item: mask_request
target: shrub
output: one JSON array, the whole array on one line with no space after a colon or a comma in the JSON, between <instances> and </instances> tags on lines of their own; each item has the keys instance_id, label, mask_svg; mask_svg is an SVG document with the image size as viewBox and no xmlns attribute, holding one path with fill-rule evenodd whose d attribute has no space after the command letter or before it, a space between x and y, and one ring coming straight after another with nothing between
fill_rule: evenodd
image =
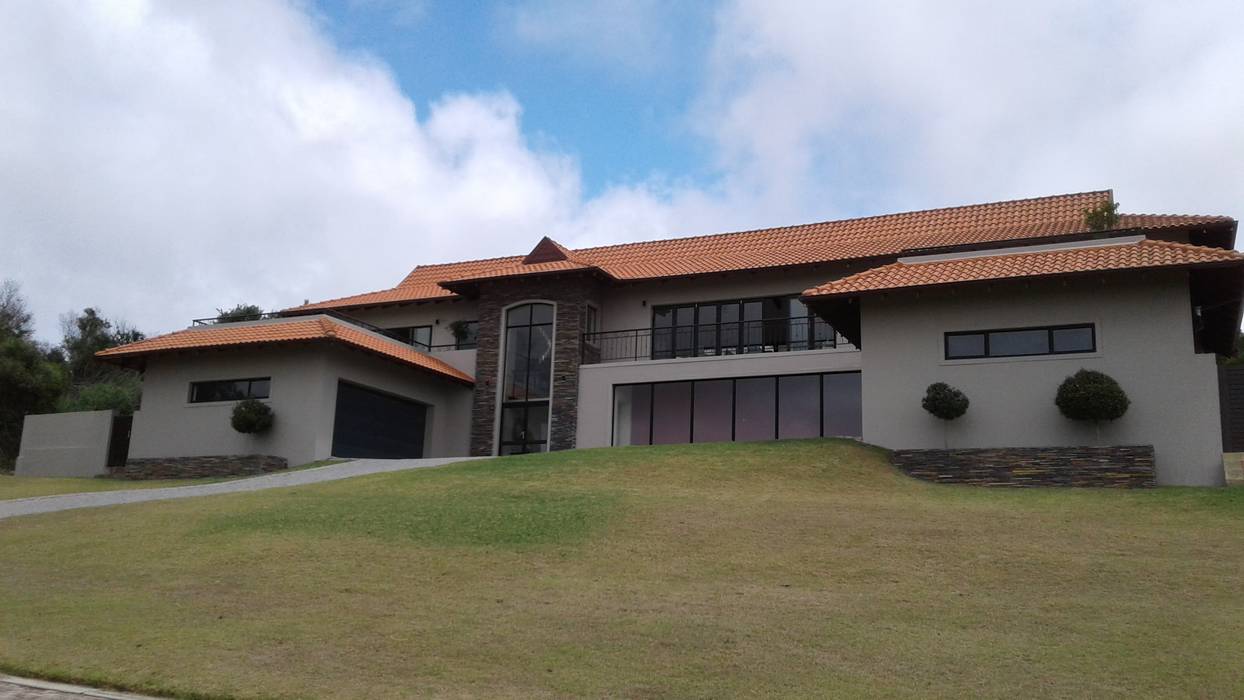
<instances>
[{"instance_id":1,"label":"shrub","mask_svg":"<svg viewBox=\"0 0 1244 700\"><path fill-rule=\"evenodd\" d=\"M1085 225L1092 231L1102 231L1113 228L1119 221L1118 208L1118 203L1112 202L1104 202L1096 207L1086 208L1083 212Z\"/></svg>"},{"instance_id":2,"label":"shrub","mask_svg":"<svg viewBox=\"0 0 1244 700\"><path fill-rule=\"evenodd\" d=\"M922 401L922 407L937 418L947 421L956 419L965 414L969 406L969 400L961 391L942 382L930 384Z\"/></svg>"},{"instance_id":3,"label":"shrub","mask_svg":"<svg viewBox=\"0 0 1244 700\"><path fill-rule=\"evenodd\" d=\"M1125 414L1130 404L1128 397L1117 381L1104 373L1092 370L1082 369L1065 379L1058 389L1055 402L1062 414L1071 420L1088 421L1098 424L1103 421L1111 421L1119 418Z\"/></svg>"},{"instance_id":4,"label":"shrub","mask_svg":"<svg viewBox=\"0 0 1244 700\"><path fill-rule=\"evenodd\" d=\"M237 403L232 411L231 426L240 433L255 434L264 432L272 427L274 420L274 414L268 405L256 399L247 399Z\"/></svg>"}]
</instances>

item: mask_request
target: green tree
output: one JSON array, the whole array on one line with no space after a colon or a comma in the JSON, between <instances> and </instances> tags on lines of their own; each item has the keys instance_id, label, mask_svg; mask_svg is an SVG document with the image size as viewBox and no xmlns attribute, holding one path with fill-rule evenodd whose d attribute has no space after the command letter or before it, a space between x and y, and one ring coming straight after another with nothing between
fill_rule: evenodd
<instances>
[{"instance_id":1,"label":"green tree","mask_svg":"<svg viewBox=\"0 0 1244 700\"><path fill-rule=\"evenodd\" d=\"M1112 228L1118 223L1119 217L1118 212L1119 204L1115 202L1105 202L1095 207L1085 209L1083 213L1086 226L1092 231L1104 231Z\"/></svg>"},{"instance_id":2,"label":"green tree","mask_svg":"<svg viewBox=\"0 0 1244 700\"><path fill-rule=\"evenodd\" d=\"M25 302L20 293L20 287L15 281L7 279L0 283L0 337L9 337L28 338L32 332L32 316Z\"/></svg>"},{"instance_id":3,"label":"green tree","mask_svg":"<svg viewBox=\"0 0 1244 700\"><path fill-rule=\"evenodd\" d=\"M64 331L62 348L72 379L76 385L91 383L120 371L101 363L94 357L97 352L105 349L139 341L146 337L143 333L122 322L115 323L105 318L94 308L88 307L79 315L69 314L61 318Z\"/></svg>"},{"instance_id":4,"label":"green tree","mask_svg":"<svg viewBox=\"0 0 1244 700\"><path fill-rule=\"evenodd\" d=\"M53 412L57 399L64 391L68 383L67 375L63 367L47 359L45 351L28 339L11 335L0 339L0 469L12 469L18 452L24 418L27 414Z\"/></svg>"},{"instance_id":5,"label":"green tree","mask_svg":"<svg viewBox=\"0 0 1244 700\"><path fill-rule=\"evenodd\" d=\"M226 323L243 321L258 320L264 313L259 305L238 303L232 309L226 310L218 308L216 310L218 314L217 323Z\"/></svg>"}]
</instances>

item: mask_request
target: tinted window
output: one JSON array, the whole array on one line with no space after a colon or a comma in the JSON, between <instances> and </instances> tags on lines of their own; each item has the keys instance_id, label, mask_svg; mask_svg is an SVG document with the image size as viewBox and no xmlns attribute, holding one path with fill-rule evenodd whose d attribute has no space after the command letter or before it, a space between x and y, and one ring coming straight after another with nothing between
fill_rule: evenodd
<instances>
[{"instance_id":1,"label":"tinted window","mask_svg":"<svg viewBox=\"0 0 1244 700\"><path fill-rule=\"evenodd\" d=\"M236 401L246 399L264 399L269 397L270 385L270 378L254 378L252 379L224 380L193 382L190 386L190 402L195 403L224 401Z\"/></svg>"},{"instance_id":2,"label":"tinted window","mask_svg":"<svg viewBox=\"0 0 1244 700\"><path fill-rule=\"evenodd\" d=\"M648 384L617 386L614 393L614 414L613 445L645 445L650 443L650 416L652 385Z\"/></svg>"},{"instance_id":3,"label":"tinted window","mask_svg":"<svg viewBox=\"0 0 1244 700\"><path fill-rule=\"evenodd\" d=\"M653 411L652 444L683 444L691 441L691 414L692 382L687 382L657 384L653 386L652 411Z\"/></svg>"},{"instance_id":4,"label":"tinted window","mask_svg":"<svg viewBox=\"0 0 1244 700\"><path fill-rule=\"evenodd\" d=\"M859 372L824 374L822 379L823 401L822 436L827 437L862 437L862 407L861 376Z\"/></svg>"},{"instance_id":5,"label":"tinted window","mask_svg":"<svg viewBox=\"0 0 1244 700\"><path fill-rule=\"evenodd\" d=\"M1049 343L1049 332L1044 329L990 332L988 340L990 356L1016 356L1046 354L1050 352Z\"/></svg>"},{"instance_id":6,"label":"tinted window","mask_svg":"<svg viewBox=\"0 0 1244 700\"><path fill-rule=\"evenodd\" d=\"M962 358L983 357L985 353L985 338L984 333L978 334L947 334L946 339L946 355L947 359Z\"/></svg>"},{"instance_id":7,"label":"tinted window","mask_svg":"<svg viewBox=\"0 0 1244 700\"><path fill-rule=\"evenodd\" d=\"M1054 329L1052 333L1053 339L1053 352L1059 353L1070 352L1091 352L1095 350L1094 328L1090 327L1084 327Z\"/></svg>"},{"instance_id":8,"label":"tinted window","mask_svg":"<svg viewBox=\"0 0 1244 700\"><path fill-rule=\"evenodd\" d=\"M472 349L477 347L479 326L478 321L468 321L461 324L461 336L455 336L455 345L456 349Z\"/></svg>"},{"instance_id":9,"label":"tinted window","mask_svg":"<svg viewBox=\"0 0 1244 700\"><path fill-rule=\"evenodd\" d=\"M772 440L775 436L775 378L771 377L742 379L736 380L735 437L735 441L764 440Z\"/></svg>"},{"instance_id":10,"label":"tinted window","mask_svg":"<svg viewBox=\"0 0 1244 700\"><path fill-rule=\"evenodd\" d=\"M778 438L806 438L819 436L821 429L820 402L821 396L820 377L817 375L779 376L778 407L779 426L778 431Z\"/></svg>"},{"instance_id":11,"label":"tinted window","mask_svg":"<svg viewBox=\"0 0 1244 700\"><path fill-rule=\"evenodd\" d=\"M694 388L694 422L692 438L693 442L710 442L731 441L732 434L733 380L696 381Z\"/></svg>"}]
</instances>

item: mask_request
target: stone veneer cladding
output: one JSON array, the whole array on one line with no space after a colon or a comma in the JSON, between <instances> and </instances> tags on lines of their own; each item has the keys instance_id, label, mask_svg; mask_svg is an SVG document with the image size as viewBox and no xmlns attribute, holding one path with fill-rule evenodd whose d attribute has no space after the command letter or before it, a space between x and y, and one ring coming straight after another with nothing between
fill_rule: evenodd
<instances>
[{"instance_id":1,"label":"stone veneer cladding","mask_svg":"<svg viewBox=\"0 0 1244 700\"><path fill-rule=\"evenodd\" d=\"M600 309L601 284L592 273L572 272L571 273L487 281L480 284L478 303L479 325L471 431L471 454L477 456L494 455L503 314L505 308L525 301L547 301L556 304L554 330L554 354L552 370L552 409L549 440L549 450L573 449L576 442L579 369L581 362L581 340L585 310L589 303Z\"/></svg>"},{"instance_id":2,"label":"stone veneer cladding","mask_svg":"<svg viewBox=\"0 0 1244 700\"><path fill-rule=\"evenodd\" d=\"M1136 488L1146 488L1155 486L1154 450L1152 446L1120 446L1116 447L1064 447L896 450L891 454L894 464L910 476L932 482L1009 487L1050 486Z\"/></svg>"},{"instance_id":3,"label":"stone veneer cladding","mask_svg":"<svg viewBox=\"0 0 1244 700\"><path fill-rule=\"evenodd\" d=\"M206 478L210 477L259 475L288 468L285 458L265 455L226 455L220 456L175 457L165 458L130 458L123 467L109 467L109 477L134 480Z\"/></svg>"}]
</instances>

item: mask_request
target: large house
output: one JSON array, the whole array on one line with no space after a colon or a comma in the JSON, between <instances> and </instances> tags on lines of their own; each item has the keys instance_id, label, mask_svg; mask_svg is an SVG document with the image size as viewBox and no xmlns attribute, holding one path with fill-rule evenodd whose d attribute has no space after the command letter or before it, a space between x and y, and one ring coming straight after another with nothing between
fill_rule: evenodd
<instances>
[{"instance_id":1,"label":"large house","mask_svg":"<svg viewBox=\"0 0 1244 700\"><path fill-rule=\"evenodd\" d=\"M100 353L100 359L143 370L143 399L132 428L130 460L245 454L275 455L296 463L336 456L406 457L509 454L604 446L848 436L890 448L1003 447L1153 445L1159 484L1221 484L1222 454L1215 354L1232 354L1244 295L1244 257L1233 249L1237 221L1221 216L1122 214L1108 230L1091 230L1084 212L1114 201L1109 190L741 232L577 249L543 238L526 255L419 266L392 288L290 308L268 319L199 325ZM1053 403L1061 380L1083 367L1114 376L1133 401L1127 415L1098 429L1063 418ZM958 387L972 400L966 416L946 426L920 407L926 386L939 381ZM257 437L231 429L228 414L242 397L267 401L277 415L273 430Z\"/></svg>"}]
</instances>

